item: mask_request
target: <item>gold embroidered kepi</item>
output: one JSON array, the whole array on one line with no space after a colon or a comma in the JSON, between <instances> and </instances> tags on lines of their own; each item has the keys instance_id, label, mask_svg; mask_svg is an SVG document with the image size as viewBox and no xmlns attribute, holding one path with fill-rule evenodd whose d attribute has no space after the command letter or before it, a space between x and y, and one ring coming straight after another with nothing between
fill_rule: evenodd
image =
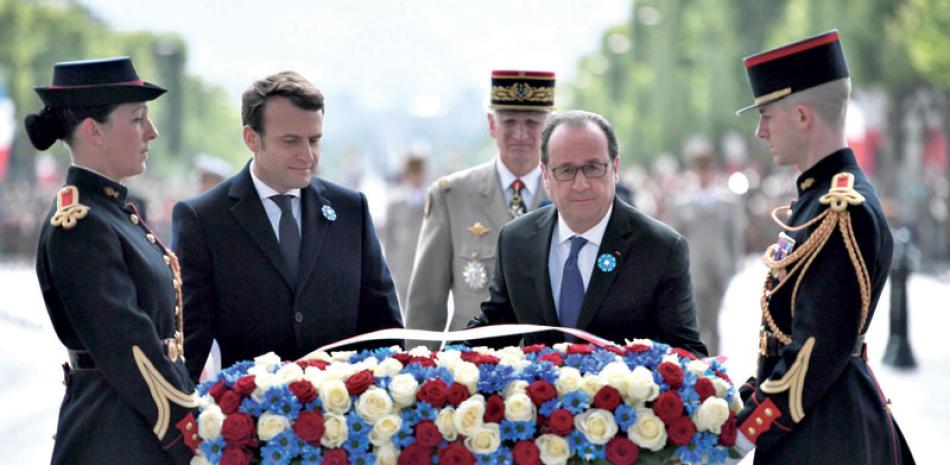
<instances>
[{"instance_id":1,"label":"gold embroidered kepi","mask_svg":"<svg viewBox=\"0 0 950 465\"><path fill-rule=\"evenodd\" d=\"M754 96L754 103L737 111L736 115L779 100L793 93L850 76L837 30L832 30L788 45L746 57L743 61Z\"/></svg>"},{"instance_id":2,"label":"gold embroidered kepi","mask_svg":"<svg viewBox=\"0 0 950 465\"><path fill-rule=\"evenodd\" d=\"M555 72L537 71L493 70L491 78L492 87L490 108L502 110L551 111L554 107Z\"/></svg>"}]
</instances>

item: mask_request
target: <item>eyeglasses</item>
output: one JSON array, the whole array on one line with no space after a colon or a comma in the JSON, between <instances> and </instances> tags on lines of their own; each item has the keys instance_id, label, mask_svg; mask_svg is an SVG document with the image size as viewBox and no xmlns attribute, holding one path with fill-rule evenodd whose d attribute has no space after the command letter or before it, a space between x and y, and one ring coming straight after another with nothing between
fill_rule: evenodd
<instances>
[{"instance_id":1,"label":"eyeglasses","mask_svg":"<svg viewBox=\"0 0 950 465\"><path fill-rule=\"evenodd\" d=\"M556 181L573 181L579 171L582 171L585 177L590 179L603 177L607 172L607 168L610 163L605 162L601 163L590 163L579 166L561 166L549 169L553 176Z\"/></svg>"}]
</instances>

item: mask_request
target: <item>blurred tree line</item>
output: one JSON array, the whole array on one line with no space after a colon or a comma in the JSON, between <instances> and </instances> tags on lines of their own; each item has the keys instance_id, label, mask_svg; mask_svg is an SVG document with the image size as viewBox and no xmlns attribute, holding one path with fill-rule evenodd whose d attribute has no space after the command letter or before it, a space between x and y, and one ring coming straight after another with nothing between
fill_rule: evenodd
<instances>
[{"instance_id":1,"label":"blurred tree line","mask_svg":"<svg viewBox=\"0 0 950 465\"><path fill-rule=\"evenodd\" d=\"M877 154L879 189L889 196L900 196L900 184L904 182L897 173L903 161L908 131L906 121L909 112L920 111L920 98L941 113L945 135L950 132L950 0L768 0L635 0L630 21L604 31L600 50L581 58L575 80L563 87L569 106L600 112L615 123L627 161L649 162L662 154L679 154L682 142L690 135L701 134L716 142L733 130L751 141L757 116L736 117L733 113L753 100L742 63L742 57L835 28L840 31L855 90L880 89L885 97L885 133ZM750 156L767 157L765 144L750 143Z\"/></svg>"},{"instance_id":2,"label":"blurred tree line","mask_svg":"<svg viewBox=\"0 0 950 465\"><path fill-rule=\"evenodd\" d=\"M0 0L0 86L4 86L16 106L17 129L8 176L20 179L32 179L35 152L21 123L27 113L40 111L42 103L33 91L33 86L48 85L51 81L54 62L124 55L132 57L138 72L144 79L170 89L167 94L150 105L151 116L162 136L151 148L150 171L160 177L190 169L192 159L197 153L208 152L227 158L234 164L244 158L245 152L240 137L240 115L223 89L204 82L199 78L184 72L188 48L180 37L146 32L123 32L111 30L108 25L74 0L45 1ZM67 163L65 157L58 157L58 162Z\"/></svg>"}]
</instances>

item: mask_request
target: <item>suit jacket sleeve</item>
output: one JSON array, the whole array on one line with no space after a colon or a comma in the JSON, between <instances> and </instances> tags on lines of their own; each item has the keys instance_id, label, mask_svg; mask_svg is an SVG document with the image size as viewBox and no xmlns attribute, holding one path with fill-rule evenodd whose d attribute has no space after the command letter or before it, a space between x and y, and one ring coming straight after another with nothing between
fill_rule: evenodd
<instances>
[{"instance_id":1,"label":"suit jacket sleeve","mask_svg":"<svg viewBox=\"0 0 950 465\"><path fill-rule=\"evenodd\" d=\"M506 238L506 232L504 226L499 235L493 276L489 291L489 299L481 304L481 313L471 320L468 325L469 328L502 324L514 324L518 323L514 310L511 304L507 287L504 258L505 249L503 245ZM486 345L498 348L517 345L522 336L512 336L472 341L470 345Z\"/></svg>"},{"instance_id":2,"label":"suit jacket sleeve","mask_svg":"<svg viewBox=\"0 0 950 465\"><path fill-rule=\"evenodd\" d=\"M431 186L427 194L428 211L421 228L406 304L406 327L412 329L420 329L440 331L445 328L448 315L447 302L449 291L452 285L452 247L451 224L445 194L436 183Z\"/></svg>"},{"instance_id":3,"label":"suit jacket sleeve","mask_svg":"<svg viewBox=\"0 0 950 465\"><path fill-rule=\"evenodd\" d=\"M91 215L70 230L55 229L51 232L44 266L48 267L52 288L69 292L61 302L73 329L106 381L141 418L144 425L148 425L174 463L187 463L192 454L182 437L184 427L189 421L194 429L194 409L197 405L193 385L184 373L168 359L157 329L149 313L139 306L134 277L123 258L123 245L112 226ZM173 292L170 284L167 292Z\"/></svg>"},{"instance_id":4,"label":"suit jacket sleeve","mask_svg":"<svg viewBox=\"0 0 950 465\"><path fill-rule=\"evenodd\" d=\"M707 349L699 338L698 325L689 269L689 255L687 242L683 237L679 236L671 248L664 275L657 290L655 298L655 309L657 313L660 337L660 341L676 347L684 348L698 354L707 355Z\"/></svg>"},{"instance_id":5,"label":"suit jacket sleeve","mask_svg":"<svg viewBox=\"0 0 950 465\"><path fill-rule=\"evenodd\" d=\"M173 208L172 246L179 259L183 283L184 307L184 326L186 365L192 379L197 383L210 351L214 337L213 331L217 305L214 289L212 260L205 235L196 212L191 205L179 201Z\"/></svg>"},{"instance_id":6,"label":"suit jacket sleeve","mask_svg":"<svg viewBox=\"0 0 950 465\"><path fill-rule=\"evenodd\" d=\"M358 312L358 332L362 333L387 328L402 328L403 324L393 282L378 239L373 224L365 196L360 193L361 207L361 215L363 219L362 230L362 263L361 288Z\"/></svg>"}]
</instances>

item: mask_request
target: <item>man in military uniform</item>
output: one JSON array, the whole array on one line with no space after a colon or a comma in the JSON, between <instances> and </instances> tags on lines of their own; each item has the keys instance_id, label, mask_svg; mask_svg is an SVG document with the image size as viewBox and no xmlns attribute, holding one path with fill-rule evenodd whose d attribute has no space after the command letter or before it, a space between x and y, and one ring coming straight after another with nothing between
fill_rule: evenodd
<instances>
[{"instance_id":1,"label":"man in military uniform","mask_svg":"<svg viewBox=\"0 0 950 465\"><path fill-rule=\"evenodd\" d=\"M789 207L780 207L771 215L784 231L763 258L770 270L764 285L758 375L744 387L745 408L736 416L739 429L736 450L743 454L755 447L755 464L906 464L914 462L886 401L868 366L863 340L888 274L892 256L892 239L877 195L846 144L844 125L850 89L849 73L837 31L832 31L743 59L756 102L737 113L756 108L760 114L756 136L768 142L776 164L794 166L800 173L797 181L798 199Z\"/></svg>"},{"instance_id":2,"label":"man in military uniform","mask_svg":"<svg viewBox=\"0 0 950 465\"><path fill-rule=\"evenodd\" d=\"M386 212L386 223L380 235L386 259L392 273L400 303L404 306L406 301L416 249L424 215L425 186L426 178L426 162L424 157L418 154L409 154L400 173L401 184L391 193Z\"/></svg>"},{"instance_id":3,"label":"man in military uniform","mask_svg":"<svg viewBox=\"0 0 950 465\"><path fill-rule=\"evenodd\" d=\"M543 185L539 165L541 132L554 104L555 73L524 71L492 71L491 111L487 114L489 131L498 148L498 156L485 163L441 178L430 188L427 196L424 219L405 308L407 328L442 331L463 329L471 318L478 314L480 302L487 299L499 230L508 221L538 207L548 196ZM454 310L451 315L447 304L449 290L453 294ZM427 343L434 348L439 344Z\"/></svg>"}]
</instances>

